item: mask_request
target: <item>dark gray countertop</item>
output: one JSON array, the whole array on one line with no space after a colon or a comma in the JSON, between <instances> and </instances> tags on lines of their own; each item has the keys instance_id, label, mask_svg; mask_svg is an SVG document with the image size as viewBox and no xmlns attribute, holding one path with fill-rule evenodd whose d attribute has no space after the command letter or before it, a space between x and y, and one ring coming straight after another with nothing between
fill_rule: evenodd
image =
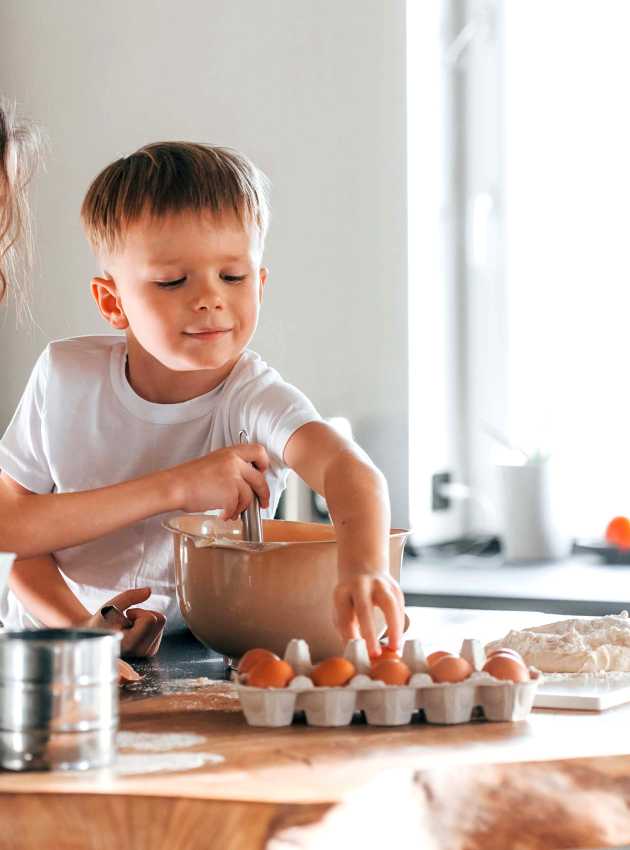
<instances>
[{"instance_id":1,"label":"dark gray countertop","mask_svg":"<svg viewBox=\"0 0 630 850\"><path fill-rule=\"evenodd\" d=\"M186 682L193 682L203 678L218 680L229 678L229 670L223 656L205 648L188 630L166 636L156 657L144 659L127 659L143 678L140 682L127 685L122 691L122 699L140 698L178 691L186 690Z\"/></svg>"}]
</instances>

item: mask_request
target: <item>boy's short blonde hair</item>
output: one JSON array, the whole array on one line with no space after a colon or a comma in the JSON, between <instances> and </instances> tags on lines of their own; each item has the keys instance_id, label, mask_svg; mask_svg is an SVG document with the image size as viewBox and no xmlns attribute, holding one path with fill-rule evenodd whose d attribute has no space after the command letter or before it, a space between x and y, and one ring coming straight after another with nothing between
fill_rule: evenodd
<instances>
[{"instance_id":1,"label":"boy's short blonde hair","mask_svg":"<svg viewBox=\"0 0 630 850\"><path fill-rule=\"evenodd\" d=\"M143 146L132 154L121 158L108 165L93 181L82 204L81 217L88 238L95 250L112 249L122 241L126 228L147 212L158 218L169 213L192 210L220 215L232 211L245 226L255 222L263 245L269 222L268 181L264 174L245 156L231 149L192 142L159 142Z\"/></svg>"}]
</instances>

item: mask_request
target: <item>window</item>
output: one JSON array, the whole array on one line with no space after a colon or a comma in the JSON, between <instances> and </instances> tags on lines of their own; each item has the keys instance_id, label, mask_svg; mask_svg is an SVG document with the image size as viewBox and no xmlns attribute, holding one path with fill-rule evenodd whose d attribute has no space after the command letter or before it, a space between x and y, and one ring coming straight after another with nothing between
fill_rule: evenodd
<instances>
[{"instance_id":1,"label":"window","mask_svg":"<svg viewBox=\"0 0 630 850\"><path fill-rule=\"evenodd\" d=\"M630 305L630 208L630 114L626 106L630 61L625 39L630 26L630 5L624 0L531 0L525 4L515 0L446 0L442 3L409 4L409 173L412 472L412 522L426 521L430 537L443 531L497 530L492 509L498 443L489 433L493 429L527 450L550 451L566 520L574 536L601 536L606 523L615 513L630 513L630 453L627 448L630 407L628 340ZM446 468L469 487L475 499L440 517L427 512L427 476ZM425 94L420 99L414 89L421 75L413 62L423 66ZM439 242L446 247L441 259L434 246ZM442 92L439 107L428 97Z\"/></svg>"}]
</instances>

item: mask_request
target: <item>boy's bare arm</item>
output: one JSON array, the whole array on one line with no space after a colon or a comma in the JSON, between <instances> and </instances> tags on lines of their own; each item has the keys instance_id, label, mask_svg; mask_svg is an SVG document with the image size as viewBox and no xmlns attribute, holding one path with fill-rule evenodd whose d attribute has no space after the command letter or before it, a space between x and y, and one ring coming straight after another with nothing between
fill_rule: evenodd
<instances>
[{"instance_id":1,"label":"boy's bare arm","mask_svg":"<svg viewBox=\"0 0 630 850\"><path fill-rule=\"evenodd\" d=\"M76 626L88 620L91 614L81 603L62 578L57 565L50 554L35 558L16 561L10 572L8 582L10 588L24 606L28 612L50 628L63 628Z\"/></svg>"},{"instance_id":2,"label":"boy's bare arm","mask_svg":"<svg viewBox=\"0 0 630 850\"><path fill-rule=\"evenodd\" d=\"M339 582L335 592L335 605L338 628L345 638L356 637L360 631L373 655L379 652L372 617L373 606L380 607L386 617L390 645L397 647L402 637L404 600L400 587L389 573L389 546L390 512L388 492L384 477L359 447L343 438L325 423L313 422L305 425L292 436L285 449L285 462L299 474L311 487L326 498L336 532L339 550Z\"/></svg>"},{"instance_id":3,"label":"boy's bare arm","mask_svg":"<svg viewBox=\"0 0 630 850\"><path fill-rule=\"evenodd\" d=\"M180 509L193 512L216 508L223 509L225 518L237 518L250 502L254 490L264 508L269 504L269 488L263 476L269 462L264 448L256 443L221 449L195 460L129 481L93 490L71 493L34 494L20 485L4 472L0 474L0 550L14 552L21 558L30 558L87 542L156 514Z\"/></svg>"},{"instance_id":4,"label":"boy's bare arm","mask_svg":"<svg viewBox=\"0 0 630 850\"><path fill-rule=\"evenodd\" d=\"M28 611L46 626L52 628L78 627L83 628L116 628L99 613L87 610L66 584L53 557L49 555L30 559L16 561L11 569L8 582L11 589ZM161 612L129 607L145 601L150 597L150 588L132 588L120 593L109 602L125 612L130 625L124 629L120 652L125 656L142 657L155 655L159 648L166 620Z\"/></svg>"}]
</instances>

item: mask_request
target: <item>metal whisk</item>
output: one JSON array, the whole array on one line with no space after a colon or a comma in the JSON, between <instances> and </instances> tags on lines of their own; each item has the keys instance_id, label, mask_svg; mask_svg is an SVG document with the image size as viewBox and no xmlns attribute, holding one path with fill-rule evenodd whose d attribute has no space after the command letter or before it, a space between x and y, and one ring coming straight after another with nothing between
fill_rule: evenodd
<instances>
[{"instance_id":1,"label":"metal whisk","mask_svg":"<svg viewBox=\"0 0 630 850\"><path fill-rule=\"evenodd\" d=\"M259 500L254 492L251 503L246 510L242 512L241 517L243 524L243 539L248 542L259 543L263 543L263 530L261 517ZM248 444L249 442L247 430L240 430L239 438L241 444Z\"/></svg>"}]
</instances>

